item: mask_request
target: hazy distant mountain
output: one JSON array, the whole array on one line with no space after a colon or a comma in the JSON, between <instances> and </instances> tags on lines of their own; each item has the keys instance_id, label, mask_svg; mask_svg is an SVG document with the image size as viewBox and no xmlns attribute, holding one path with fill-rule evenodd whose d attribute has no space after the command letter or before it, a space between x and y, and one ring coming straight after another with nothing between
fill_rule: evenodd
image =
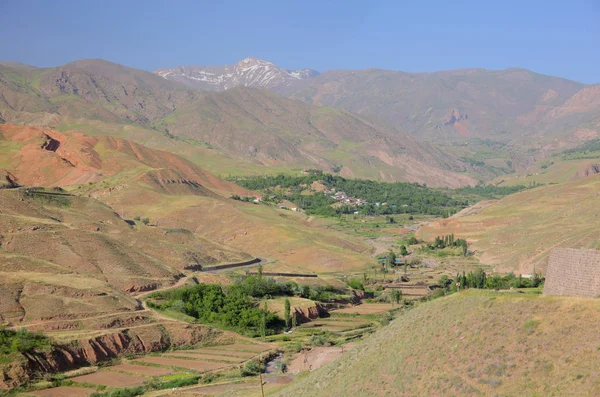
<instances>
[{"instance_id":1,"label":"hazy distant mountain","mask_svg":"<svg viewBox=\"0 0 600 397\"><path fill-rule=\"evenodd\" d=\"M120 120L147 123L151 120L165 116L179 107L197 98L197 92L177 83L167 81L152 73L127 67L101 60L81 60L58 67L29 69L0 65L0 115L7 120L12 119L9 113L13 111L34 113L43 112L73 117L116 121Z\"/></svg>"},{"instance_id":2,"label":"hazy distant mountain","mask_svg":"<svg viewBox=\"0 0 600 397\"><path fill-rule=\"evenodd\" d=\"M317 71L310 69L291 70L282 68L270 62L254 58L248 57L233 65L217 66L182 66L174 68L159 69L154 72L164 78L172 81L176 81L201 90L223 90L239 86L243 86L259 88L275 89L288 86L295 82L319 75Z\"/></svg>"},{"instance_id":3,"label":"hazy distant mountain","mask_svg":"<svg viewBox=\"0 0 600 397\"><path fill-rule=\"evenodd\" d=\"M541 123L546 115L564 104L586 85L560 78L542 75L524 69L511 69L495 71L479 69L470 69L429 73L411 73L369 69L358 71L330 71L317 76L298 87L292 87L286 93L293 98L320 105L342 108L361 114L382 119L400 129L434 140L442 137L452 139L477 138L500 140L510 140L523 134L530 135L547 130L552 130L554 126Z\"/></svg>"},{"instance_id":4,"label":"hazy distant mountain","mask_svg":"<svg viewBox=\"0 0 600 397\"><path fill-rule=\"evenodd\" d=\"M514 68L502 70L467 69L426 73L409 73L379 69L326 71L320 74L309 69L294 71L283 69L270 62L247 57L235 65L215 67L182 67L170 69L159 69L156 73L165 78L204 90L223 90L238 86L261 87L311 104L345 109L355 113L382 120L401 130L431 141L441 140L459 142L472 138L508 143L516 139L528 144L539 138L562 138L569 139L581 129L591 128L600 132L597 122L600 109L595 98L597 88L565 79L538 74L527 70Z\"/></svg>"}]
</instances>

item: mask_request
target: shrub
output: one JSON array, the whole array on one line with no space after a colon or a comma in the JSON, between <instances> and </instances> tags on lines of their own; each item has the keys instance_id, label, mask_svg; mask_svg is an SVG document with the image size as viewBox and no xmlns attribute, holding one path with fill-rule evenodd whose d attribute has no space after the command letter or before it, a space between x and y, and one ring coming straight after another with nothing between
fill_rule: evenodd
<instances>
[{"instance_id":1,"label":"shrub","mask_svg":"<svg viewBox=\"0 0 600 397\"><path fill-rule=\"evenodd\" d=\"M243 367L241 370L241 375L244 376L254 376L259 374L262 370L260 363L254 360L249 360Z\"/></svg>"},{"instance_id":2,"label":"shrub","mask_svg":"<svg viewBox=\"0 0 600 397\"><path fill-rule=\"evenodd\" d=\"M131 388L115 389L110 391L104 392L96 392L91 394L90 397L135 397L144 394L146 390L141 385L137 387Z\"/></svg>"},{"instance_id":3,"label":"shrub","mask_svg":"<svg viewBox=\"0 0 600 397\"><path fill-rule=\"evenodd\" d=\"M285 373L287 370L287 364L285 361L281 360L279 361L277 361L276 366L277 371L280 373Z\"/></svg>"},{"instance_id":4,"label":"shrub","mask_svg":"<svg viewBox=\"0 0 600 397\"><path fill-rule=\"evenodd\" d=\"M327 344L328 342L327 338L325 336L321 335L312 335L310 340L310 344L313 346L323 346Z\"/></svg>"},{"instance_id":5,"label":"shrub","mask_svg":"<svg viewBox=\"0 0 600 397\"><path fill-rule=\"evenodd\" d=\"M150 219L146 217L142 219L142 223L145 225L148 225L150 221Z\"/></svg>"},{"instance_id":6,"label":"shrub","mask_svg":"<svg viewBox=\"0 0 600 397\"><path fill-rule=\"evenodd\" d=\"M358 279L351 279L347 281L347 285L351 288L355 290L363 290L363 292L365 288L362 282Z\"/></svg>"},{"instance_id":7,"label":"shrub","mask_svg":"<svg viewBox=\"0 0 600 397\"><path fill-rule=\"evenodd\" d=\"M27 353L32 352L38 349L46 349L50 347L50 341L47 337L40 333L30 332L25 329L17 330L18 331L8 330L0 327L0 356L5 355L9 355L13 353Z\"/></svg>"}]
</instances>

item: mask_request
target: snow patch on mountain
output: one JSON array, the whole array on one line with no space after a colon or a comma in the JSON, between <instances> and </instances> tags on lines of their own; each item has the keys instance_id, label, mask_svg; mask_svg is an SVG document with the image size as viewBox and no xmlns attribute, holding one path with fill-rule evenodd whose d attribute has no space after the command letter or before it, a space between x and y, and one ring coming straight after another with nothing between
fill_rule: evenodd
<instances>
[{"instance_id":1,"label":"snow patch on mountain","mask_svg":"<svg viewBox=\"0 0 600 397\"><path fill-rule=\"evenodd\" d=\"M184 66L156 70L155 73L166 79L180 82L192 87L207 90L224 90L238 86L244 86L271 89L282 86L287 86L296 81L310 78L320 74L314 70L308 69L292 70L281 68L271 62L255 58L248 57L233 65L219 66Z\"/></svg>"}]
</instances>

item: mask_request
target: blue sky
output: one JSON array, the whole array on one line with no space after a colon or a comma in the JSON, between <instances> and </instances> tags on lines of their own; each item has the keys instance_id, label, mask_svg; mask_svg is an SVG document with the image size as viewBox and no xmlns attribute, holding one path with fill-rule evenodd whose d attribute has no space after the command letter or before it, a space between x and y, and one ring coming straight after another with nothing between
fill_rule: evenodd
<instances>
[{"instance_id":1,"label":"blue sky","mask_svg":"<svg viewBox=\"0 0 600 397\"><path fill-rule=\"evenodd\" d=\"M217 65L235 62L247 56L266 59L288 68L310 67L318 70L379 68L414 72L476 67L491 69L519 67L589 83L600 83L600 0L440 1L326 1L242 1L214 0L209 1L63 0L0 0L0 59L42 66L55 66L82 58L100 58L145 70L182 65Z\"/></svg>"}]
</instances>

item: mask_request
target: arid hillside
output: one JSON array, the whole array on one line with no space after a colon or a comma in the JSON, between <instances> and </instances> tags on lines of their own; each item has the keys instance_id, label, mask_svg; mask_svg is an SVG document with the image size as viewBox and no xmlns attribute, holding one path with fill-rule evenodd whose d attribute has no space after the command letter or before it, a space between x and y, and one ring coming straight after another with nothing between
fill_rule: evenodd
<instances>
[{"instance_id":1,"label":"arid hillside","mask_svg":"<svg viewBox=\"0 0 600 397\"><path fill-rule=\"evenodd\" d=\"M344 395L363 396L393 395L397 396L450 395L470 396L491 395L518 396L529 395L591 396L600 393L600 379L597 369L600 362L597 351L600 337L596 330L600 323L600 302L596 299L551 297L474 291L470 290L422 304L403 315L334 362L313 372L275 394L279 396L340 396Z\"/></svg>"},{"instance_id":2,"label":"arid hillside","mask_svg":"<svg viewBox=\"0 0 600 397\"><path fill-rule=\"evenodd\" d=\"M13 181L25 186L60 186L88 184L100 181L108 177L128 175L126 177L146 181L169 192L186 191L191 194L202 195L214 195L214 193L250 195L252 193L232 183L220 179L189 162L169 152L153 150L126 140L109 136L88 136L81 133L60 132L43 128L5 124L1 124L0 129L0 167L10 171Z\"/></svg>"},{"instance_id":3,"label":"arid hillside","mask_svg":"<svg viewBox=\"0 0 600 397\"><path fill-rule=\"evenodd\" d=\"M114 135L116 130L135 130L134 134L125 137L138 143L152 142L152 147L179 153L201 165L208 164L220 157L229 156L238 162L253 164L264 171L271 167L315 167L327 170L340 169L344 175L386 180L396 180L423 183L433 186L457 187L477 182L465 172L479 172L476 168L437 150L425 143L418 143L409 135L386 125L345 111L313 106L285 98L273 93L253 88L239 88L217 93L201 92L151 73L99 60L82 60L55 68L29 69L9 64L0 65L0 117L7 122L40 126L63 131L75 130L90 134ZM208 149L218 153L205 161L202 156ZM242 163L237 172L248 172Z\"/></svg>"},{"instance_id":4,"label":"arid hillside","mask_svg":"<svg viewBox=\"0 0 600 397\"><path fill-rule=\"evenodd\" d=\"M239 87L222 92L205 94L192 104L177 111L156 123L159 127L180 138L207 143L211 146L244 158L248 158L265 165L318 167L325 169L339 168L341 175L393 181L400 180L427 184L431 186L443 186L456 187L474 183L474 179L463 172L470 170L465 164L425 143L420 143L408 134L346 111L314 106L287 99L267 91L243 87Z\"/></svg>"},{"instance_id":5,"label":"arid hillside","mask_svg":"<svg viewBox=\"0 0 600 397\"><path fill-rule=\"evenodd\" d=\"M498 271L513 271L529 275L535 269L544 271L550 250L555 247L576 248L596 248L600 242L597 231L600 226L600 209L598 205L598 192L600 188L600 175L595 175L556 185L546 186L514 194L498 201L484 202L446 219L434 222L428 226L421 228L417 234L423 238L433 240L435 236L453 233L459 238L466 238L471 248L483 263L494 265Z\"/></svg>"},{"instance_id":6,"label":"arid hillside","mask_svg":"<svg viewBox=\"0 0 600 397\"><path fill-rule=\"evenodd\" d=\"M539 74L523 69L502 70L466 69L425 73L408 73L375 69L352 71L328 71L313 78L296 83L296 87L286 88L291 97L317 104L345 109L361 114L380 118L401 129L432 140L438 139L463 140L467 138L476 138L507 142L524 134L530 137L543 134L566 132L593 120L597 120L597 87L585 85L564 79Z\"/></svg>"}]
</instances>

